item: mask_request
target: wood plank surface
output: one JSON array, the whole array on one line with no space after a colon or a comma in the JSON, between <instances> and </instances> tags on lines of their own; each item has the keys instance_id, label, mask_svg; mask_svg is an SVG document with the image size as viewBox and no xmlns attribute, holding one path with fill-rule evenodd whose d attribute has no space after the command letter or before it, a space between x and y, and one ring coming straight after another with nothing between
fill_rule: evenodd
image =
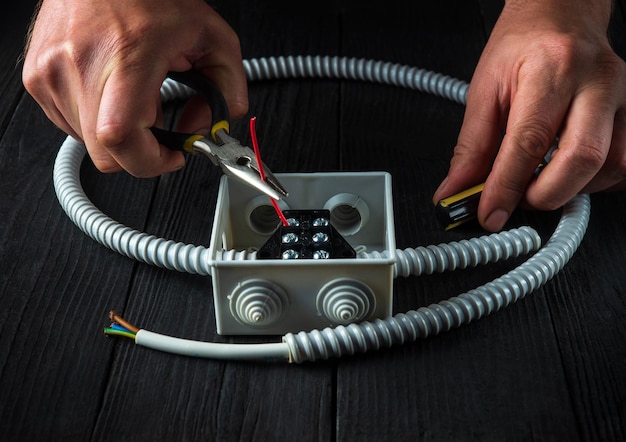
<instances>
[{"instance_id":1,"label":"wood plank surface","mask_svg":"<svg viewBox=\"0 0 626 442\"><path fill-rule=\"evenodd\" d=\"M122 256L92 241L69 220L57 202L52 183L52 167L64 134L51 124L21 86L14 62L21 52L32 4L2 15L0 147L0 441L168 440L406 441L620 441L626 439L626 290L624 217L626 213L624 193L593 194L591 220L583 243L565 269L546 285L519 302L475 323L411 344L333 360L300 364L217 361L176 356L133 345L129 340L103 337L108 311L114 308L141 327L175 336L217 342L276 342L280 337L231 337L217 335L211 278L161 269ZM445 233L435 219L430 196L445 174L463 115L463 106L419 92L365 82L303 79L251 82L249 117L255 116L264 160L276 172L387 170L392 176L397 248L448 242L485 234L473 223ZM292 2L263 0L252 2L216 1L216 8L239 34L245 58L285 55L336 55L372 59L425 68L468 81L503 3L496 0L437 2L391 0L383 3L326 0L303 7ZM99 208L118 221L149 233L187 243L209 245L220 171L204 158L192 157L183 170L154 179L138 180L124 173L101 175L86 159L80 172L86 193ZM394 313L436 303L490 281L524 261L520 259L446 274L395 279ZM513 215L509 226L533 225L547 240L561 214L519 211ZM626 58L625 1L617 1L610 37L618 53ZM234 123L232 132L249 144L246 118ZM170 118L177 112L174 103L165 105Z\"/></svg>"}]
</instances>

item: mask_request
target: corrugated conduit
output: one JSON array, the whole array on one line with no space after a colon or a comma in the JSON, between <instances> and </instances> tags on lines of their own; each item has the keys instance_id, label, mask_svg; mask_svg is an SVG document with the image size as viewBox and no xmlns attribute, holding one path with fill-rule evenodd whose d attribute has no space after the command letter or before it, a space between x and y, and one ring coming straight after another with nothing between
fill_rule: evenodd
<instances>
[{"instance_id":1,"label":"corrugated conduit","mask_svg":"<svg viewBox=\"0 0 626 442\"><path fill-rule=\"evenodd\" d=\"M255 344L218 344L180 339L141 329L136 336L137 344L173 353L220 359L286 359L297 363L354 354L414 341L443 332L481 318L521 299L547 282L558 273L574 254L585 233L590 213L589 195L578 195L564 206L560 221L548 243L540 249L539 234L528 226L506 232L458 242L398 251L395 266L395 276L421 275L469 267L521 255L539 249L536 254L513 270L489 283L468 292L441 302L384 319L285 335L281 343ZM203 275L211 275L210 249L153 236L126 226L110 218L93 205L82 189L79 171L86 152L82 144L68 136L60 149L54 166L54 185L60 204L75 224L94 240L119 253L142 262L170 269ZM464 105L468 84L460 80L422 69L380 61L340 57L309 56L244 59L244 68L250 81L283 78L330 78L366 81L389 84L436 95ZM194 91L168 78L160 89L163 101L189 96ZM228 251L223 254L223 259L252 259L253 254ZM376 252L360 253L359 259L381 256Z\"/></svg>"}]
</instances>

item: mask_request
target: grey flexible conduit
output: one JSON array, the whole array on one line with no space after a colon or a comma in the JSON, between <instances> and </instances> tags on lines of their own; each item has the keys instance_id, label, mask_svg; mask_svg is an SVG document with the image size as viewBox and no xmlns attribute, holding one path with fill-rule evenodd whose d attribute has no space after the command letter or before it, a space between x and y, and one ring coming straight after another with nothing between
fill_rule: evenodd
<instances>
[{"instance_id":1,"label":"grey flexible conduit","mask_svg":"<svg viewBox=\"0 0 626 442\"><path fill-rule=\"evenodd\" d=\"M53 177L58 200L72 221L86 234L101 244L123 255L145 263L174 270L203 275L211 275L210 250L203 246L195 246L156 237L126 226L110 218L97 208L87 197L80 182L80 166L86 154L86 150L82 144L68 136L60 148L54 166Z\"/></svg>"},{"instance_id":2,"label":"grey flexible conduit","mask_svg":"<svg viewBox=\"0 0 626 442\"><path fill-rule=\"evenodd\" d=\"M539 249L541 245L541 239L535 230L527 226L467 240L436 245L423 246L401 250L396 250L396 261L394 265L394 277L413 275L417 276L468 268L509 259L523 255ZM387 251L381 252L373 251L361 254L358 256L367 259L378 259L388 257Z\"/></svg>"},{"instance_id":3,"label":"grey flexible conduit","mask_svg":"<svg viewBox=\"0 0 626 442\"><path fill-rule=\"evenodd\" d=\"M564 206L560 222L548 243L526 262L499 278L471 291L430 306L370 322L284 335L283 342L287 345L291 362L312 361L372 350L413 341L440 333L481 318L519 300L551 279L568 262L582 241L590 214L590 200L588 195L578 195ZM156 237L125 226L110 218L95 207L85 194L80 183L79 170L86 152L83 145L69 136L59 150L54 169L54 185L60 204L75 224L93 239L119 253L142 262L170 269L210 276L212 264L209 249ZM244 59L244 68L249 81L282 78L333 78L358 80L389 84L432 94L465 104L468 84L460 80L422 69L380 61L340 57L309 56ZM539 235L528 226L510 231L461 242L398 251L394 276L404 276L434 273L483 264L527 253L540 247ZM169 79L164 82L161 92L164 101L192 94L192 90ZM223 254L226 259L248 259L230 251ZM369 252L360 257L377 256L375 252Z\"/></svg>"},{"instance_id":4,"label":"grey flexible conduit","mask_svg":"<svg viewBox=\"0 0 626 442\"><path fill-rule=\"evenodd\" d=\"M401 344L441 333L486 316L521 299L544 284L560 271L573 255L582 240L587 227L590 210L590 200L588 195L579 195L571 200L564 208L561 220L547 244L525 262L506 274L486 284L468 292L441 302L404 313L400 313L386 319L350 325L285 335L283 339L288 345L291 357L294 362L312 361L353 354Z\"/></svg>"}]
</instances>

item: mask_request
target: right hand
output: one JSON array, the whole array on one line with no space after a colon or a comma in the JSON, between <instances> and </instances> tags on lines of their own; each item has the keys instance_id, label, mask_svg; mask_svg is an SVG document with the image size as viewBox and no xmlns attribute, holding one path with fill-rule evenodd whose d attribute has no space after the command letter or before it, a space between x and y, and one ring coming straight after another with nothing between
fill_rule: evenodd
<instances>
[{"instance_id":1,"label":"right hand","mask_svg":"<svg viewBox=\"0 0 626 442\"><path fill-rule=\"evenodd\" d=\"M185 164L183 155L160 146L149 128L162 122L161 104L159 91L168 71L183 71L194 68L213 80L223 92L233 119L242 117L248 110L247 86L238 37L232 28L203 0L135 0L120 2L105 0L78 1L66 0L44 0L31 31L24 61L23 80L26 89L40 105L50 120L72 137L84 142L95 166L102 172L115 172L123 169L138 177L151 177L179 169ZM206 130L210 115L209 106L202 102L181 120L179 130L194 131Z\"/></svg>"}]
</instances>

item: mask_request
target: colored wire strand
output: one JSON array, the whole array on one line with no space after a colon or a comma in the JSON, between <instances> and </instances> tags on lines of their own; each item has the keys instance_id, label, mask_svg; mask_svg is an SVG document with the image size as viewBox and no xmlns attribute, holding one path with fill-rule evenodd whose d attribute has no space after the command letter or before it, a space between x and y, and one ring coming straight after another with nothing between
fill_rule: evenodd
<instances>
[{"instance_id":1,"label":"colored wire strand","mask_svg":"<svg viewBox=\"0 0 626 442\"><path fill-rule=\"evenodd\" d=\"M110 326L104 328L104 334L108 336L120 336L133 339L136 344L170 353L215 359L232 360L270 361L278 360L289 361L289 350L286 343L247 344L232 344L205 342L173 337L156 333L143 329L139 329L126 321L112 310L109 314L110 319L114 321Z\"/></svg>"},{"instance_id":2,"label":"colored wire strand","mask_svg":"<svg viewBox=\"0 0 626 442\"><path fill-rule=\"evenodd\" d=\"M109 317L113 322L109 327L105 327L104 330L105 335L110 335L121 336L126 337L134 340L139 329L125 320L114 311L113 310L109 312Z\"/></svg>"},{"instance_id":3,"label":"colored wire strand","mask_svg":"<svg viewBox=\"0 0 626 442\"><path fill-rule=\"evenodd\" d=\"M109 314L109 318L116 323L133 333L137 333L140 329L131 324L125 320L120 316L113 310L111 310Z\"/></svg>"},{"instance_id":4,"label":"colored wire strand","mask_svg":"<svg viewBox=\"0 0 626 442\"><path fill-rule=\"evenodd\" d=\"M263 163L261 159L260 152L256 132L256 115L250 119L250 130L254 152L259 169L259 173L262 180L265 181L266 179L265 174L263 168ZM281 222L285 226L289 226L289 222L288 222L276 200L272 198L269 198Z\"/></svg>"},{"instance_id":5,"label":"colored wire strand","mask_svg":"<svg viewBox=\"0 0 626 442\"><path fill-rule=\"evenodd\" d=\"M127 330L126 331L112 327L105 327L104 330L105 335L111 336L110 335L126 337L131 339L135 339L136 338L136 334L131 332Z\"/></svg>"}]
</instances>

